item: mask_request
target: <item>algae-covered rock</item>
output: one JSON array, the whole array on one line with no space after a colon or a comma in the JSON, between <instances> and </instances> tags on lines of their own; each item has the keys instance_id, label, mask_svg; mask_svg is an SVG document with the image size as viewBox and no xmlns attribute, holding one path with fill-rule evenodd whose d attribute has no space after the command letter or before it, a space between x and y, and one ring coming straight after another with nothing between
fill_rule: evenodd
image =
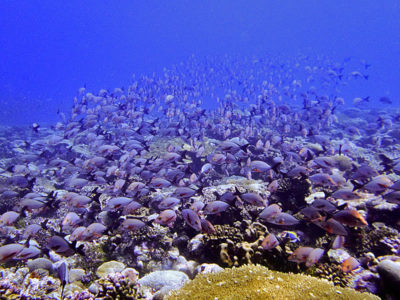
<instances>
[{"instance_id":1,"label":"algae-covered rock","mask_svg":"<svg viewBox=\"0 0 400 300\"><path fill-rule=\"evenodd\" d=\"M344 155L336 155L332 157L334 159L339 170L343 171L350 170L351 170L353 166L352 161L350 158Z\"/></svg>"},{"instance_id":2,"label":"algae-covered rock","mask_svg":"<svg viewBox=\"0 0 400 300\"><path fill-rule=\"evenodd\" d=\"M123 263L116 261L110 261L104 263L97 269L96 274L97 276L101 278L113 273L120 272L125 269L125 265Z\"/></svg>"},{"instance_id":3,"label":"algae-covered rock","mask_svg":"<svg viewBox=\"0 0 400 300\"><path fill-rule=\"evenodd\" d=\"M84 278L85 274L85 270L76 268L75 269L71 269L69 272L69 282L71 283L76 281L80 281Z\"/></svg>"},{"instance_id":4,"label":"algae-covered rock","mask_svg":"<svg viewBox=\"0 0 400 300\"><path fill-rule=\"evenodd\" d=\"M170 287L175 288L182 286L189 278L185 273L178 271L166 270L164 271L155 271L144 276L138 281L141 286L149 287L155 290L159 290L166 286Z\"/></svg>"},{"instance_id":5,"label":"algae-covered rock","mask_svg":"<svg viewBox=\"0 0 400 300\"><path fill-rule=\"evenodd\" d=\"M300 274L284 273L273 271L261 266L247 265L239 268L226 269L217 273L200 274L193 280L185 284L181 289L173 291L166 299L170 300L177 299L216 299L220 300L225 299L264 299L359 299L380 299L377 296L366 293L360 293L349 288L336 287L327 281Z\"/></svg>"}]
</instances>

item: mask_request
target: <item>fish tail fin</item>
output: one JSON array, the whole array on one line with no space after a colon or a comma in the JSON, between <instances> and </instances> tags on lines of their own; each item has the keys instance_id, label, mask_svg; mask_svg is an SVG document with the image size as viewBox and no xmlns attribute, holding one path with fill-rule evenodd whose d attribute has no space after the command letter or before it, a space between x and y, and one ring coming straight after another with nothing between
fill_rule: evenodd
<instances>
[{"instance_id":1,"label":"fish tail fin","mask_svg":"<svg viewBox=\"0 0 400 300\"><path fill-rule=\"evenodd\" d=\"M364 185L365 184L361 184L354 180L350 180L353 185L353 191L361 189Z\"/></svg>"},{"instance_id":2,"label":"fish tail fin","mask_svg":"<svg viewBox=\"0 0 400 300\"><path fill-rule=\"evenodd\" d=\"M44 221L40 223L41 228L47 230L48 229L47 224L49 220L50 219L45 219Z\"/></svg>"},{"instance_id":3,"label":"fish tail fin","mask_svg":"<svg viewBox=\"0 0 400 300\"><path fill-rule=\"evenodd\" d=\"M238 190L237 186L235 186L235 190L234 195L236 196L240 196L241 194L242 193Z\"/></svg>"},{"instance_id":4,"label":"fish tail fin","mask_svg":"<svg viewBox=\"0 0 400 300\"><path fill-rule=\"evenodd\" d=\"M197 190L196 192L201 195L203 195L203 192L204 186L200 186Z\"/></svg>"}]
</instances>

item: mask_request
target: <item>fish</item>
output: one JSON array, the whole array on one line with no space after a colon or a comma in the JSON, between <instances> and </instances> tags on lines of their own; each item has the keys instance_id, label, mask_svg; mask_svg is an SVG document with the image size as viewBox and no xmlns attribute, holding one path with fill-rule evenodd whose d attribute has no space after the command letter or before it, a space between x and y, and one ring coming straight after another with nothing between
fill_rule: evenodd
<instances>
[{"instance_id":1,"label":"fish","mask_svg":"<svg viewBox=\"0 0 400 300\"><path fill-rule=\"evenodd\" d=\"M26 260L34 258L42 254L42 250L35 246L28 246L29 242L26 244L24 249L13 257L13 259L18 260Z\"/></svg>"},{"instance_id":2,"label":"fish","mask_svg":"<svg viewBox=\"0 0 400 300\"><path fill-rule=\"evenodd\" d=\"M356 210L354 209L348 208L346 209L338 212L333 215L333 218L343 224L350 226L368 226L368 224L364 217Z\"/></svg>"},{"instance_id":3,"label":"fish","mask_svg":"<svg viewBox=\"0 0 400 300\"><path fill-rule=\"evenodd\" d=\"M120 226L125 230L128 230L134 232L144 227L146 224L140 220L132 218L126 218L121 224Z\"/></svg>"},{"instance_id":4,"label":"fish","mask_svg":"<svg viewBox=\"0 0 400 300\"><path fill-rule=\"evenodd\" d=\"M171 182L163 178L157 178L155 177L151 180L150 185L151 186L155 188L167 188L171 186Z\"/></svg>"},{"instance_id":5,"label":"fish","mask_svg":"<svg viewBox=\"0 0 400 300\"><path fill-rule=\"evenodd\" d=\"M6 245L0 246L0 262L4 262L14 258L16 256L25 249L25 245L14 243L10 244L8 244Z\"/></svg>"},{"instance_id":6,"label":"fish","mask_svg":"<svg viewBox=\"0 0 400 300\"><path fill-rule=\"evenodd\" d=\"M200 214L203 209L205 205L202 201L195 201L195 203L194 201L190 207L190 209L191 209L198 214Z\"/></svg>"},{"instance_id":7,"label":"fish","mask_svg":"<svg viewBox=\"0 0 400 300\"><path fill-rule=\"evenodd\" d=\"M195 195L197 193L202 193L202 188L195 190L188 187L180 187L176 188L172 195L178 198L186 199L191 197Z\"/></svg>"},{"instance_id":8,"label":"fish","mask_svg":"<svg viewBox=\"0 0 400 300\"><path fill-rule=\"evenodd\" d=\"M60 279L62 288L61 291L61 298L63 298L65 285L68 283L69 279L69 272L67 263L64 261L63 261L56 267L58 278Z\"/></svg>"},{"instance_id":9,"label":"fish","mask_svg":"<svg viewBox=\"0 0 400 300\"><path fill-rule=\"evenodd\" d=\"M306 260L306 264L304 264L308 267L310 267L318 263L321 258L322 257L324 253L324 249L318 248L314 248L309 254Z\"/></svg>"},{"instance_id":10,"label":"fish","mask_svg":"<svg viewBox=\"0 0 400 300\"><path fill-rule=\"evenodd\" d=\"M10 226L14 224L20 216L20 213L18 213L14 211L8 211L4 213L0 216L0 226Z\"/></svg>"},{"instance_id":11,"label":"fish","mask_svg":"<svg viewBox=\"0 0 400 300\"><path fill-rule=\"evenodd\" d=\"M177 217L175 211L170 209L166 209L161 212L154 221L154 222L159 224L162 225L172 226L172 225L176 220Z\"/></svg>"},{"instance_id":12,"label":"fish","mask_svg":"<svg viewBox=\"0 0 400 300\"><path fill-rule=\"evenodd\" d=\"M256 206L264 207L268 204L267 200L265 200L259 195L255 193L244 193L240 195L240 197L241 199L250 204Z\"/></svg>"},{"instance_id":13,"label":"fish","mask_svg":"<svg viewBox=\"0 0 400 300\"><path fill-rule=\"evenodd\" d=\"M316 199L312 202L311 206L321 211L328 213L332 213L336 211L337 210L336 206L329 201L324 199Z\"/></svg>"},{"instance_id":14,"label":"fish","mask_svg":"<svg viewBox=\"0 0 400 300\"><path fill-rule=\"evenodd\" d=\"M346 236L349 234L348 233L344 226L339 222L332 218L327 219L329 220L323 221L314 221L313 223L320 227L326 231L330 234L340 235L342 236Z\"/></svg>"},{"instance_id":15,"label":"fish","mask_svg":"<svg viewBox=\"0 0 400 300\"><path fill-rule=\"evenodd\" d=\"M337 185L330 175L323 173L318 173L308 177L312 184L320 186L335 186Z\"/></svg>"},{"instance_id":16,"label":"fish","mask_svg":"<svg viewBox=\"0 0 400 300\"><path fill-rule=\"evenodd\" d=\"M220 213L225 211L229 206L229 204L225 202L217 200L207 203L207 204L204 209L204 214L220 214Z\"/></svg>"},{"instance_id":17,"label":"fish","mask_svg":"<svg viewBox=\"0 0 400 300\"><path fill-rule=\"evenodd\" d=\"M255 161L251 161L249 165L252 172L261 173L263 173L271 169L272 168L270 165L263 161L253 160Z\"/></svg>"},{"instance_id":18,"label":"fish","mask_svg":"<svg viewBox=\"0 0 400 300\"><path fill-rule=\"evenodd\" d=\"M315 248L302 246L294 250L294 251L288 258L288 260L293 262L300 263L306 262L310 254L314 249Z\"/></svg>"},{"instance_id":19,"label":"fish","mask_svg":"<svg viewBox=\"0 0 400 300\"><path fill-rule=\"evenodd\" d=\"M357 94L349 102L342 87L353 89L352 82L369 78L367 63L363 62L357 68L347 60L337 62L325 57L300 56L284 62L272 57L260 59L210 58L203 60L193 56L186 62L150 75L133 77L130 87L90 91L85 87L80 89L71 103L70 111L57 112L58 122L49 127L41 123L36 132L29 128L5 127L0 129L1 162L0 167L0 196L3 204L0 217L2 244L13 243L9 248L0 247L5 262L15 266L16 261L55 253L64 257L85 253L100 243L115 254L123 254L127 247L136 254L146 248L151 251L158 246L156 231L161 230L174 246L197 235L207 242L214 240L226 226L234 226L239 233L262 230L262 237L256 243L266 251L265 256L274 256L281 247L287 253L295 242L300 246L288 259L310 267L322 262L329 247L338 249L346 247L345 236L353 237L360 232L355 227L369 226L368 222L379 218L389 227L395 223L392 214L377 215L371 204L358 211L350 207L353 201L362 198L400 203L398 183L392 181L400 172L400 158L396 157L400 115L393 106L394 100ZM392 109L374 110L364 105L374 101ZM65 285L69 266L65 263L60 281ZM308 195L318 192L325 194L310 204ZM317 237L332 235L321 249ZM198 252L203 260L212 260L206 252ZM159 248L155 260L163 256L164 247ZM143 232L147 234L143 241L136 240ZM140 255L135 255L131 263L135 265ZM216 105L211 107L207 103L211 98ZM52 226L41 225L45 218ZM31 240L31 244L22 244L24 239ZM61 258L58 265L68 261Z\"/></svg>"},{"instance_id":20,"label":"fish","mask_svg":"<svg viewBox=\"0 0 400 300\"><path fill-rule=\"evenodd\" d=\"M281 212L270 218L266 221L269 223L271 223L277 225L287 226L291 226L296 225L300 223L298 219L287 213Z\"/></svg>"},{"instance_id":21,"label":"fish","mask_svg":"<svg viewBox=\"0 0 400 300\"><path fill-rule=\"evenodd\" d=\"M134 213L143 206L139 203L133 200L131 202L123 207L123 215L130 215Z\"/></svg>"},{"instance_id":22,"label":"fish","mask_svg":"<svg viewBox=\"0 0 400 300\"><path fill-rule=\"evenodd\" d=\"M132 198L124 197L117 197L109 199L105 208L107 210L113 211L116 210L121 209L125 207L130 204L133 200Z\"/></svg>"},{"instance_id":23,"label":"fish","mask_svg":"<svg viewBox=\"0 0 400 300\"><path fill-rule=\"evenodd\" d=\"M216 233L216 229L214 227L211 222L205 219L201 219L201 226L202 230L201 231L207 234L214 234Z\"/></svg>"},{"instance_id":24,"label":"fish","mask_svg":"<svg viewBox=\"0 0 400 300\"><path fill-rule=\"evenodd\" d=\"M172 209L181 203L180 199L173 197L166 197L168 198L164 198L158 205L159 210Z\"/></svg>"},{"instance_id":25,"label":"fish","mask_svg":"<svg viewBox=\"0 0 400 300\"><path fill-rule=\"evenodd\" d=\"M356 269L361 265L359 261L355 258L353 257L349 257L341 264L341 268L344 273L348 273L351 272Z\"/></svg>"},{"instance_id":26,"label":"fish","mask_svg":"<svg viewBox=\"0 0 400 300\"><path fill-rule=\"evenodd\" d=\"M62 228L73 228L81 222L81 218L74 212L69 212L64 218L61 224Z\"/></svg>"},{"instance_id":27,"label":"fish","mask_svg":"<svg viewBox=\"0 0 400 300\"><path fill-rule=\"evenodd\" d=\"M345 237L340 235L337 235L334 240L332 244L332 249L339 249L344 247L345 239Z\"/></svg>"},{"instance_id":28,"label":"fish","mask_svg":"<svg viewBox=\"0 0 400 300\"><path fill-rule=\"evenodd\" d=\"M95 222L86 227L86 228L82 234L82 237L83 241L92 241L97 239L100 238L107 229L107 227L100 223Z\"/></svg>"},{"instance_id":29,"label":"fish","mask_svg":"<svg viewBox=\"0 0 400 300\"><path fill-rule=\"evenodd\" d=\"M282 239L287 239L289 242L294 243L300 242L300 239L297 233L293 231L283 231L277 236Z\"/></svg>"},{"instance_id":30,"label":"fish","mask_svg":"<svg viewBox=\"0 0 400 300\"><path fill-rule=\"evenodd\" d=\"M389 105L393 104L392 100L388 97L386 96L381 97L379 98L379 102L386 104L390 104Z\"/></svg>"},{"instance_id":31,"label":"fish","mask_svg":"<svg viewBox=\"0 0 400 300\"><path fill-rule=\"evenodd\" d=\"M76 247L76 240L72 243L70 243L63 238L64 237L57 236L53 236L48 240L47 247L48 249L52 250L58 254L67 257L74 255L76 253L80 253L78 254L84 255L83 251L82 250L84 246L85 245L81 245L78 247Z\"/></svg>"},{"instance_id":32,"label":"fish","mask_svg":"<svg viewBox=\"0 0 400 300\"><path fill-rule=\"evenodd\" d=\"M272 204L268 206L259 214L259 218L260 218L266 221L272 220L276 216L282 212L282 208L278 205L276 204Z\"/></svg>"},{"instance_id":33,"label":"fish","mask_svg":"<svg viewBox=\"0 0 400 300\"><path fill-rule=\"evenodd\" d=\"M25 239L31 238L31 237L36 235L42 228L45 229L47 228L45 224L45 222L43 225L35 224L31 224L26 226L23 233L22 237Z\"/></svg>"},{"instance_id":34,"label":"fish","mask_svg":"<svg viewBox=\"0 0 400 300\"><path fill-rule=\"evenodd\" d=\"M361 199L360 198L360 196L350 189L339 189L334 192L333 192L331 196L336 199L351 200Z\"/></svg>"},{"instance_id":35,"label":"fish","mask_svg":"<svg viewBox=\"0 0 400 300\"><path fill-rule=\"evenodd\" d=\"M82 241L84 240L83 236L84 232L85 234L86 228L85 226L80 226L74 229L74 230L69 237L69 241L71 242L78 241Z\"/></svg>"},{"instance_id":36,"label":"fish","mask_svg":"<svg viewBox=\"0 0 400 300\"><path fill-rule=\"evenodd\" d=\"M264 250L268 250L269 251L273 249L279 245L279 241L278 240L274 234L270 233L263 239L261 246L262 246Z\"/></svg>"},{"instance_id":37,"label":"fish","mask_svg":"<svg viewBox=\"0 0 400 300\"><path fill-rule=\"evenodd\" d=\"M201 221L197 214L192 210L190 209L183 209L182 211L182 215L186 223L191 227L197 231L201 231L202 227L201 225Z\"/></svg>"},{"instance_id":38,"label":"fish","mask_svg":"<svg viewBox=\"0 0 400 300\"><path fill-rule=\"evenodd\" d=\"M303 215L305 220L311 222L320 221L324 221L325 219L325 218L321 213L321 211L317 208L313 206L309 206L300 210L301 214Z\"/></svg>"},{"instance_id":39,"label":"fish","mask_svg":"<svg viewBox=\"0 0 400 300\"><path fill-rule=\"evenodd\" d=\"M371 180L364 184L361 184L354 180L350 180L354 187L352 191L360 189L365 190L372 193L381 193L386 191L389 187L393 185L393 183L387 176L383 175L379 175L377 176L372 178Z\"/></svg>"}]
</instances>

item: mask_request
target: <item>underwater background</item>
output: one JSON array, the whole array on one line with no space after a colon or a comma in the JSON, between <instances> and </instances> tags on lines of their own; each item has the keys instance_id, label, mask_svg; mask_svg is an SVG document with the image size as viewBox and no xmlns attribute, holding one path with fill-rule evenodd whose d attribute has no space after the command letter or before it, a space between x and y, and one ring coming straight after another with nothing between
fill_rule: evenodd
<instances>
[{"instance_id":1,"label":"underwater background","mask_svg":"<svg viewBox=\"0 0 400 300\"><path fill-rule=\"evenodd\" d=\"M350 57L364 59L371 64L370 80L365 85L353 87L359 93L372 98L372 105L381 95L399 99L400 57L400 5L398 1L317 1L197 1L170 1L163 3L156 1L79 1L57 2L48 0L40 1L5 1L0 2L0 43L1 47L0 64L0 122L4 124L57 121L56 110L70 107L77 89L85 84L89 90L130 85L132 74L141 75L161 72L163 68L184 61L192 54L200 57L230 55L239 57L248 56L277 56L288 58L298 54L327 56L339 62ZM30 108L24 111L20 104Z\"/></svg>"},{"instance_id":2,"label":"underwater background","mask_svg":"<svg viewBox=\"0 0 400 300\"><path fill-rule=\"evenodd\" d=\"M343 299L399 299L400 289L400 1L357 1L182 1L11 1L0 1L0 299Z\"/></svg>"}]
</instances>

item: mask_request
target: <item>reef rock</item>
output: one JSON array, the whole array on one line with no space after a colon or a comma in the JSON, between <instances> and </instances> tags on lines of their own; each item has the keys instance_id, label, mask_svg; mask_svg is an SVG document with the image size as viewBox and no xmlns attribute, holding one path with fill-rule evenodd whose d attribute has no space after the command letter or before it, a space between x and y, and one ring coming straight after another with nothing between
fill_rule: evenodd
<instances>
[{"instance_id":1,"label":"reef rock","mask_svg":"<svg viewBox=\"0 0 400 300\"><path fill-rule=\"evenodd\" d=\"M189 277L185 273L178 271L167 270L163 271L155 271L148 274L137 281L145 289L151 289L157 291L154 295L155 299L160 299L170 291L176 289L180 288L185 282L189 280Z\"/></svg>"},{"instance_id":2,"label":"reef rock","mask_svg":"<svg viewBox=\"0 0 400 300\"><path fill-rule=\"evenodd\" d=\"M104 263L97 269L96 274L99 278L105 277L110 274L123 271L125 268L125 264L122 263L117 261L110 261Z\"/></svg>"},{"instance_id":3,"label":"reef rock","mask_svg":"<svg viewBox=\"0 0 400 300\"><path fill-rule=\"evenodd\" d=\"M200 265L195 269L195 273L196 275L200 273L202 274L213 273L219 272L224 270L223 268L218 265L213 263L211 264L209 264L205 263Z\"/></svg>"},{"instance_id":4,"label":"reef rock","mask_svg":"<svg viewBox=\"0 0 400 300\"><path fill-rule=\"evenodd\" d=\"M398 262L394 262L390 260L384 260L378 264L378 268L377 269L382 281L382 283L385 289L385 292L394 296L399 295L400 295L400 263Z\"/></svg>"}]
</instances>

